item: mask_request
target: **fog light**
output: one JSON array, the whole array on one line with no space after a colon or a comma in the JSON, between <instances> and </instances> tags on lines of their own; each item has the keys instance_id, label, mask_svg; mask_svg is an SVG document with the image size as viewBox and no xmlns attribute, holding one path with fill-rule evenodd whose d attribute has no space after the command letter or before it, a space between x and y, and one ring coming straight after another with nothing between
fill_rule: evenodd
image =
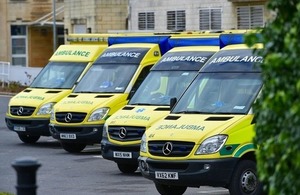
<instances>
[{"instance_id":1,"label":"fog light","mask_svg":"<svg viewBox=\"0 0 300 195\"><path fill-rule=\"evenodd\" d=\"M211 166L209 165L211 164L204 164L204 168L203 166L204 170L209 170Z\"/></svg>"},{"instance_id":2,"label":"fog light","mask_svg":"<svg viewBox=\"0 0 300 195\"><path fill-rule=\"evenodd\" d=\"M144 161L140 161L140 166L141 170L146 171L148 171L148 166L146 162Z\"/></svg>"},{"instance_id":3,"label":"fog light","mask_svg":"<svg viewBox=\"0 0 300 195\"><path fill-rule=\"evenodd\" d=\"M97 132L98 130L98 128L93 128L93 132Z\"/></svg>"}]
</instances>

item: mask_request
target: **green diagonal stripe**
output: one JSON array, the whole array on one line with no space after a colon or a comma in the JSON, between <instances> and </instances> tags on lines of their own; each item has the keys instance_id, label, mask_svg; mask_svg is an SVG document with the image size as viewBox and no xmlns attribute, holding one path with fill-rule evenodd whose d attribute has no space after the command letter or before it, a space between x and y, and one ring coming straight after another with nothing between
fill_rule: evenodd
<instances>
[{"instance_id":1,"label":"green diagonal stripe","mask_svg":"<svg viewBox=\"0 0 300 195\"><path fill-rule=\"evenodd\" d=\"M241 147L234 155L234 157L240 157L240 155L244 153L246 151L251 149L255 149L254 144L252 143L250 144L248 144Z\"/></svg>"}]
</instances>

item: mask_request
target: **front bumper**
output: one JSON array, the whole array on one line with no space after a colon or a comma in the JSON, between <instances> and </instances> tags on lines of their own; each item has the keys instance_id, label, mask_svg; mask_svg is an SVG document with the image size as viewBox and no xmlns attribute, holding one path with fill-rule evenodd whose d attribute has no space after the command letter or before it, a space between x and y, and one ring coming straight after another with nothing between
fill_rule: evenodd
<instances>
[{"instance_id":1,"label":"front bumper","mask_svg":"<svg viewBox=\"0 0 300 195\"><path fill-rule=\"evenodd\" d=\"M29 135L34 136L49 136L51 135L49 131L48 124L49 126L50 119L45 118L33 119L32 118L28 119L13 118L9 117L5 117L5 121L8 128L9 129L19 134Z\"/></svg>"},{"instance_id":2,"label":"front bumper","mask_svg":"<svg viewBox=\"0 0 300 195\"><path fill-rule=\"evenodd\" d=\"M193 187L207 186L222 187L226 187L229 185L231 177L238 160L237 158L216 159L206 160L155 160L145 157L138 157L139 165L142 175L146 178L152 180L157 183L168 185L175 185ZM155 174L156 171L163 172L178 172L178 179L156 179Z\"/></svg>"},{"instance_id":3,"label":"front bumper","mask_svg":"<svg viewBox=\"0 0 300 195\"><path fill-rule=\"evenodd\" d=\"M49 124L49 127L48 127L53 138L61 141L62 142L76 143L93 144L100 144L102 138L103 126L104 125L95 125L75 126L60 126L52 124ZM70 136L61 136L63 135L72 135Z\"/></svg>"},{"instance_id":4,"label":"front bumper","mask_svg":"<svg viewBox=\"0 0 300 195\"><path fill-rule=\"evenodd\" d=\"M103 138L101 142L101 153L103 158L109 160L114 161L117 163L136 164L138 164L138 160L140 148L140 145L123 145L125 146L113 144L110 142L109 142L107 138ZM131 158L119 156L120 157L114 157L114 152L123 153L131 153Z\"/></svg>"}]
</instances>

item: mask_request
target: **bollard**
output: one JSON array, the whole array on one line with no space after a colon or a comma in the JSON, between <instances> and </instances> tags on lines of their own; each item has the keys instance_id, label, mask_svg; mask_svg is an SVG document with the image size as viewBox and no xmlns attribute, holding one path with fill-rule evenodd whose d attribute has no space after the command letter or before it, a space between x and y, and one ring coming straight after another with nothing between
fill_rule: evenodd
<instances>
[{"instance_id":1,"label":"bollard","mask_svg":"<svg viewBox=\"0 0 300 195\"><path fill-rule=\"evenodd\" d=\"M17 191L17 195L36 195L36 191L37 187L36 182L36 172L40 165L37 160L31 157L24 157L17 159L12 163L12 167L16 170L17 174L17 183L16 187Z\"/></svg>"}]
</instances>

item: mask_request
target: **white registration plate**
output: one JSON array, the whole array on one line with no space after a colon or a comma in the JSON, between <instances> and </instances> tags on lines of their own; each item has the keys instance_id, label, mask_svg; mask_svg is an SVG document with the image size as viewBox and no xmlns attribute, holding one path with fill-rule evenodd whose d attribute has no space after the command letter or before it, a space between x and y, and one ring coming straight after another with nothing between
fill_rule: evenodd
<instances>
[{"instance_id":1,"label":"white registration plate","mask_svg":"<svg viewBox=\"0 0 300 195\"><path fill-rule=\"evenodd\" d=\"M26 131L26 128L23 126L14 126L14 130L17 131Z\"/></svg>"},{"instance_id":2,"label":"white registration plate","mask_svg":"<svg viewBox=\"0 0 300 195\"><path fill-rule=\"evenodd\" d=\"M76 139L76 134L70 134L64 133L60 133L60 138L63 139Z\"/></svg>"},{"instance_id":3,"label":"white registration plate","mask_svg":"<svg viewBox=\"0 0 300 195\"><path fill-rule=\"evenodd\" d=\"M124 158L131 159L132 157L132 153L130 152L124 152L114 151L113 153L113 157L116 158Z\"/></svg>"},{"instance_id":4,"label":"white registration plate","mask_svg":"<svg viewBox=\"0 0 300 195\"><path fill-rule=\"evenodd\" d=\"M158 179L165 179L174 180L178 180L178 172L162 172L156 171L155 174L155 178Z\"/></svg>"}]
</instances>

